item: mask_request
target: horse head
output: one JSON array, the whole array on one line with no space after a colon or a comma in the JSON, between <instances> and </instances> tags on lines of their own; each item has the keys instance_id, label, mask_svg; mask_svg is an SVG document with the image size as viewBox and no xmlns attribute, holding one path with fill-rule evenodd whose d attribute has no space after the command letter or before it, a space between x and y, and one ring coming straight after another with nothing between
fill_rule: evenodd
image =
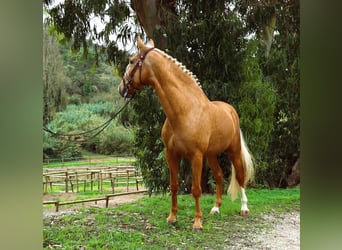
<instances>
[{"instance_id":1,"label":"horse head","mask_svg":"<svg viewBox=\"0 0 342 250\"><path fill-rule=\"evenodd\" d=\"M152 38L146 46L138 35L137 45L139 50L137 54L130 58L129 63L126 68L123 78L119 86L119 92L122 97L128 98L132 98L138 90L139 90L145 85L148 73L146 69L145 69L147 65L143 68L145 58L150 51L154 49L154 43Z\"/></svg>"}]
</instances>

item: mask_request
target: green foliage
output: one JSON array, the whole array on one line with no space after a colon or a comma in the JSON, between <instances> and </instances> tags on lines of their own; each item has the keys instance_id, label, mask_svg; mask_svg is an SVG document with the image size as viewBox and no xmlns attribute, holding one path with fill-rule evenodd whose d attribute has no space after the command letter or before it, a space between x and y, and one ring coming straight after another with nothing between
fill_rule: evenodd
<instances>
[{"instance_id":1,"label":"green foliage","mask_svg":"<svg viewBox=\"0 0 342 250\"><path fill-rule=\"evenodd\" d=\"M262 65L267 80L275 83L277 91L277 100L274 115L274 123L268 156L269 172L264 174L269 186L286 186L286 178L293 165L299 157L300 141L300 85L299 56L299 34L292 34L287 36L276 36L274 43L275 47L271 52L269 58L263 58Z\"/></svg>"},{"instance_id":2,"label":"green foliage","mask_svg":"<svg viewBox=\"0 0 342 250\"><path fill-rule=\"evenodd\" d=\"M57 158L62 158L80 156L81 148L94 152L102 154L132 154L132 143L133 139L132 132L121 125L116 125L114 120L112 123L98 136L86 142L81 144L70 142L66 142L62 140L54 138L45 133L44 140L44 157ZM57 113L56 118L48 125L49 129L61 134L72 134L90 130L99 126L109 119L110 115L113 110L113 104L106 102L101 102L103 103L78 105L68 105L65 111Z\"/></svg>"},{"instance_id":3,"label":"green foliage","mask_svg":"<svg viewBox=\"0 0 342 250\"><path fill-rule=\"evenodd\" d=\"M43 124L45 125L51 121L54 117L55 113L64 109L66 105L66 101L67 97L65 91L65 85L66 77L63 70L63 61L60 55L57 41L56 41L55 37L50 37L47 32L44 25L43 36L43 96L43 100L44 104L43 109Z\"/></svg>"},{"instance_id":4,"label":"green foliage","mask_svg":"<svg viewBox=\"0 0 342 250\"><path fill-rule=\"evenodd\" d=\"M119 65L122 60L126 53L118 49L118 43L127 44L127 39L130 39L132 31L127 19L130 13L129 8L125 1L115 1L109 4L108 1L63 1L52 7L50 0L43 1L44 7L49 15L46 21L50 28L51 32L55 33L59 38L59 42L65 44L69 43L72 52L81 52L82 58L87 58L91 49L94 49L94 65L98 67L99 58L100 54L107 53L109 61ZM96 26L91 26L89 21L95 17L100 19L105 26L103 30L98 30ZM89 40L96 41L101 41L101 44L89 44ZM115 34L117 39L113 41L112 34ZM122 33L126 30L127 35L122 36ZM107 16L111 18L107 22Z\"/></svg>"},{"instance_id":5,"label":"green foliage","mask_svg":"<svg viewBox=\"0 0 342 250\"><path fill-rule=\"evenodd\" d=\"M49 49L46 58L52 58L52 60L45 60L49 65L56 60L54 70L51 74L47 75L44 79L56 79L53 85L46 81L44 83L44 107L49 107L49 118L46 118L44 109L44 125L49 127L53 131L63 134L71 134L89 130L103 124L112 114L116 107L122 106L123 102L117 91L117 84L121 81L116 70L104 63L105 59L101 56L96 56L96 50L92 48L87 48L87 57L85 57L82 48L78 51L69 50L70 43L65 41L58 46L55 41L53 53ZM117 124L111 124L105 131L95 138L87 142L81 144L63 141L53 138L47 134L44 134L44 159L48 158L64 158L81 157L81 149L104 154L130 154L132 151L132 132ZM51 42L56 40L54 36L61 38L61 34L55 32L54 28L50 27L51 36L46 35L44 42L46 48ZM62 109L56 102L52 103L55 99L60 100L61 98L52 91L59 93L63 93L63 105ZM59 76L63 76L62 81L56 82ZM59 82L63 82L62 87L57 86ZM57 87L61 88L57 91L53 90ZM44 72L48 72L48 66ZM50 95L45 94L52 92ZM89 45L93 44L89 41Z\"/></svg>"},{"instance_id":6,"label":"green foliage","mask_svg":"<svg viewBox=\"0 0 342 250\"><path fill-rule=\"evenodd\" d=\"M243 65L243 71L246 78L246 81L242 83L239 89L239 97L241 98L238 107L240 115L240 121L242 130L249 147L254 157L256 165L256 174L255 181L258 183L263 183L264 179L264 173L269 171L268 158L269 144L271 140L274 123L274 116L276 101L276 93L272 83L262 80L263 76L256 56L257 50L257 41L250 41L248 45L248 53Z\"/></svg>"},{"instance_id":7,"label":"green foliage","mask_svg":"<svg viewBox=\"0 0 342 250\"><path fill-rule=\"evenodd\" d=\"M158 99L151 88L141 91L140 95L135 98L132 104L135 112L135 115L131 121L133 126L136 126L134 130L134 135L135 139L134 144L134 153L137 158L137 166L141 171L144 178L144 183L150 192L164 192L168 189L169 183L168 171L166 161L164 155L164 146L161 139L161 126L165 118L160 106Z\"/></svg>"},{"instance_id":8,"label":"green foliage","mask_svg":"<svg viewBox=\"0 0 342 250\"><path fill-rule=\"evenodd\" d=\"M80 158L82 157L81 148L79 144L74 143L56 139L52 137L45 132L44 131L43 142L43 160L52 159L60 159L63 161L67 161L71 159Z\"/></svg>"},{"instance_id":9,"label":"green foliage","mask_svg":"<svg viewBox=\"0 0 342 250\"><path fill-rule=\"evenodd\" d=\"M99 142L96 149L96 152L101 154L112 155L112 154L119 155L131 155L133 150L133 135L132 131L125 128L121 125L112 125L107 128L99 137Z\"/></svg>"},{"instance_id":10,"label":"green foliage","mask_svg":"<svg viewBox=\"0 0 342 250\"><path fill-rule=\"evenodd\" d=\"M109 65L105 64L105 59L101 56L96 57L94 49L89 48L87 58L83 57L82 49L78 52L73 52L68 48L69 44L60 45L60 52L63 59L65 73L68 78L65 84L65 90L69 96L69 103L79 104L82 103L92 103L97 101L100 99L103 101L108 101L113 99L114 88L113 79L117 85L120 80L118 77L113 75L112 69ZM112 95L108 97L108 93L112 93ZM94 65L96 61L98 61L95 67Z\"/></svg>"}]
</instances>

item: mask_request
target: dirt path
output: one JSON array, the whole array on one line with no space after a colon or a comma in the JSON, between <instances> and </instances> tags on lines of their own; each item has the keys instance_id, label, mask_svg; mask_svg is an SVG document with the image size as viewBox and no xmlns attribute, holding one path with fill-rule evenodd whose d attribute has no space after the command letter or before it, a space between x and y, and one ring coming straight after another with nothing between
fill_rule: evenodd
<instances>
[{"instance_id":1,"label":"dirt path","mask_svg":"<svg viewBox=\"0 0 342 250\"><path fill-rule=\"evenodd\" d=\"M233 244L225 247L225 249L240 250L300 250L300 211L292 211L294 212L280 213L273 212L269 214L264 214L262 217L264 223L270 226L270 228L261 230L256 229L251 231L247 234L241 235L235 238Z\"/></svg>"},{"instance_id":2,"label":"dirt path","mask_svg":"<svg viewBox=\"0 0 342 250\"><path fill-rule=\"evenodd\" d=\"M293 250L300 249L300 212L292 212L285 214L280 214L278 218L271 218L274 216L270 216L270 218L265 218L273 223L273 229L269 233L265 233L265 236L261 235L259 237L263 243L266 249L274 249Z\"/></svg>"}]
</instances>

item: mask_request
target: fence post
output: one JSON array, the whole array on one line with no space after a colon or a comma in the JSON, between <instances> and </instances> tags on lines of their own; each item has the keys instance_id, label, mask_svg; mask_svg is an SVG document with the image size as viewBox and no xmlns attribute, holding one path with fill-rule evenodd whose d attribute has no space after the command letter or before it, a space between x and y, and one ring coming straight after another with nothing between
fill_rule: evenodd
<instances>
[{"instance_id":1,"label":"fence post","mask_svg":"<svg viewBox=\"0 0 342 250\"><path fill-rule=\"evenodd\" d=\"M110 196L106 195L106 208L108 208L109 204L109 197Z\"/></svg>"},{"instance_id":2,"label":"fence post","mask_svg":"<svg viewBox=\"0 0 342 250\"><path fill-rule=\"evenodd\" d=\"M57 201L55 202L56 212L60 211L59 210L59 201Z\"/></svg>"},{"instance_id":3,"label":"fence post","mask_svg":"<svg viewBox=\"0 0 342 250\"><path fill-rule=\"evenodd\" d=\"M66 171L65 174L66 178L65 176L65 192L68 193L68 171Z\"/></svg>"},{"instance_id":4,"label":"fence post","mask_svg":"<svg viewBox=\"0 0 342 250\"><path fill-rule=\"evenodd\" d=\"M127 174L127 186L126 184L127 188L127 193L129 189L129 170L126 170Z\"/></svg>"},{"instance_id":5,"label":"fence post","mask_svg":"<svg viewBox=\"0 0 342 250\"><path fill-rule=\"evenodd\" d=\"M76 178L76 184L77 188L76 186L77 190L77 193L79 193L79 185L78 176L78 172L77 171L75 172Z\"/></svg>"},{"instance_id":6,"label":"fence post","mask_svg":"<svg viewBox=\"0 0 342 250\"><path fill-rule=\"evenodd\" d=\"M139 187L138 175L138 171L135 170L135 176L136 182L136 186L137 192L139 189L138 185Z\"/></svg>"}]
</instances>

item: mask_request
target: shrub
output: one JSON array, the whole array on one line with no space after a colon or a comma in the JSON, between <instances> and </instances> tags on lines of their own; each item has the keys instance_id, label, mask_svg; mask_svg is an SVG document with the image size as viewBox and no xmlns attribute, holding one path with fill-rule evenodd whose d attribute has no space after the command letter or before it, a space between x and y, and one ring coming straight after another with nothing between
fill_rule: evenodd
<instances>
[{"instance_id":1,"label":"shrub","mask_svg":"<svg viewBox=\"0 0 342 250\"><path fill-rule=\"evenodd\" d=\"M113 154L117 155L121 154L125 154L129 155L132 154L133 148L133 133L128 129L127 129L120 125L112 125L114 126L109 126L99 138L99 142L97 150L97 153L104 154L108 154L106 155Z\"/></svg>"},{"instance_id":2,"label":"shrub","mask_svg":"<svg viewBox=\"0 0 342 250\"><path fill-rule=\"evenodd\" d=\"M43 160L46 161L52 159L58 159L61 161L65 161L72 160L80 158L82 158L81 147L80 145L75 143L57 139L52 137L45 132L44 131L43 150Z\"/></svg>"}]
</instances>

